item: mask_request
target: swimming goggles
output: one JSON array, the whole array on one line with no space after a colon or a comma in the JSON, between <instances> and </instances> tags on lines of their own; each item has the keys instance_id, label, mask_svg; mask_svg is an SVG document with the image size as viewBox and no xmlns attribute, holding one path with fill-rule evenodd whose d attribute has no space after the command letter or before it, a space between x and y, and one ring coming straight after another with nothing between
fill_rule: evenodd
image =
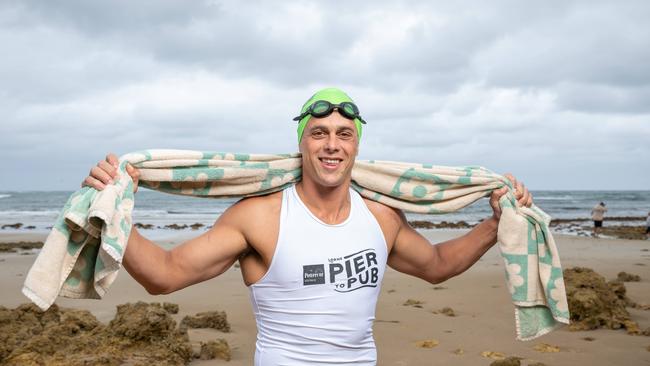
<instances>
[{"instance_id":1,"label":"swimming goggles","mask_svg":"<svg viewBox=\"0 0 650 366\"><path fill-rule=\"evenodd\" d=\"M360 116L358 108L354 103L348 102L343 102L339 104L333 104L325 100L318 100L309 106L307 110L297 117L293 118L294 121L299 121L308 115L318 118L328 117L336 108L340 114L346 118L353 120L358 119L361 123L366 124L366 122Z\"/></svg>"}]
</instances>

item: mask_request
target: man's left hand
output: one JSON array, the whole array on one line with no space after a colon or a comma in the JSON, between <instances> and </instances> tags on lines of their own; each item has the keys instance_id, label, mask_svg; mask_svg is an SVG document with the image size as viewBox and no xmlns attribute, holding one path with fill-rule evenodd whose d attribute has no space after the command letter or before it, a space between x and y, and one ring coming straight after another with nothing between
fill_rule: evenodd
<instances>
[{"instance_id":1,"label":"man's left hand","mask_svg":"<svg viewBox=\"0 0 650 366\"><path fill-rule=\"evenodd\" d=\"M523 183L519 182L515 177L508 173L504 175L507 179L511 181L515 190L515 196L518 205L529 207L533 204L533 198L531 194L528 190ZM498 221L501 215L501 209L499 205L499 200L503 195L507 193L509 187L503 187L499 189L492 192L489 203L493 210L493 217Z\"/></svg>"}]
</instances>

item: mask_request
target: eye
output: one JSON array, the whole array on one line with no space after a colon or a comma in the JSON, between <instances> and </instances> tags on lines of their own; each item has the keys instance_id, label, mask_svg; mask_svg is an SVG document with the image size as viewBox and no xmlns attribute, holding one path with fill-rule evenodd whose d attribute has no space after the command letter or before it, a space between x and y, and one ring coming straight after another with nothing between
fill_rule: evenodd
<instances>
[{"instance_id":1,"label":"eye","mask_svg":"<svg viewBox=\"0 0 650 366\"><path fill-rule=\"evenodd\" d=\"M326 135L324 131L320 130L315 130L310 134L315 138L321 138L325 136Z\"/></svg>"},{"instance_id":2,"label":"eye","mask_svg":"<svg viewBox=\"0 0 650 366\"><path fill-rule=\"evenodd\" d=\"M351 131L347 130L346 130L338 133L339 137L343 139L350 139L354 137L354 135Z\"/></svg>"}]
</instances>

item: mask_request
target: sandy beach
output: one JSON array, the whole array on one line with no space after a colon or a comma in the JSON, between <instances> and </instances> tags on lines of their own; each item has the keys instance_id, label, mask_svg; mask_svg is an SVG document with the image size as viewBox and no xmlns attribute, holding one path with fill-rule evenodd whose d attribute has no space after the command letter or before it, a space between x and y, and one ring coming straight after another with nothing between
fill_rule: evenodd
<instances>
[{"instance_id":1,"label":"sandy beach","mask_svg":"<svg viewBox=\"0 0 650 366\"><path fill-rule=\"evenodd\" d=\"M548 365L650 365L650 336L628 335L625 330L570 331L564 327L533 341L523 342L515 340L513 307L505 284L503 265L497 251L494 247L473 267L462 275L435 286L392 270L386 272L377 308L374 332L378 350L378 365L489 365L493 360L482 355L485 351L499 352L507 356L521 356L523 366L539 362ZM180 312L172 317L179 322L183 316L205 311L226 311L232 332L224 333L209 329L189 329L190 340L195 347L202 341L225 338L232 349L232 359L228 362L222 360L192 361L191 365L252 365L256 331L247 289L243 284L239 268L233 267L222 276L169 295L151 296L123 270L105 298L101 300L76 300L60 298L56 302L61 307L90 310L101 322L108 322L114 317L117 305L132 302L171 302L179 305ZM620 271L641 276L641 282L625 282L628 298L639 304L650 304L650 241L613 239L600 239L555 235L564 268L579 266L591 268L609 280L614 279ZM0 305L11 309L28 301L20 291L25 276L36 256L35 251L0 254ZM650 310L628 308L632 319L644 330L650 327ZM2 233L0 242L43 241L44 235ZM439 242L458 235L464 231L423 231L432 242ZM172 234L160 244L170 247L190 234ZM542 352L535 349L540 343L558 347L560 352ZM434 348L419 348L416 343L425 340L434 340L439 343ZM453 309L454 317L435 312L445 307ZM403 305L409 299L421 302L420 307Z\"/></svg>"}]
</instances>

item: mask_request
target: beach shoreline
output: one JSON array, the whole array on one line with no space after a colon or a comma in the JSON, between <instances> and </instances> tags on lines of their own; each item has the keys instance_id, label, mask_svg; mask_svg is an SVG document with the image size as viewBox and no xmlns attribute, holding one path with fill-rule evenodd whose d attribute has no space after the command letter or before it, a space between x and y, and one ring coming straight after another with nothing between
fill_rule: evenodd
<instances>
[{"instance_id":1,"label":"beach shoreline","mask_svg":"<svg viewBox=\"0 0 650 366\"><path fill-rule=\"evenodd\" d=\"M644 217L630 216L612 217L607 219L601 231L601 236L608 239L612 238L642 240L646 239L646 226ZM178 223L164 224L146 223L135 221L134 226L144 234L158 240L163 240L168 237L174 237L176 232L185 234L190 233L197 235L209 229L212 225L198 222L190 223ZM593 222L587 218L570 218L568 219L552 219L549 226L554 235L564 235L588 237L593 235ZM410 225L416 229L425 230L462 230L469 229L477 225L481 221L472 221L458 220L458 221L414 219L409 221ZM51 227L41 227L21 222L17 222L10 224L3 224L0 228L0 236L13 236L20 237L24 235L38 237L48 233ZM4 239L5 242L13 241Z\"/></svg>"},{"instance_id":2,"label":"beach shoreline","mask_svg":"<svg viewBox=\"0 0 650 366\"><path fill-rule=\"evenodd\" d=\"M378 351L379 365L421 365L433 363L455 365L488 365L493 361L481 355L486 350L524 358L523 365L538 361L548 365L576 365L642 364L650 359L650 337L629 335L623 330L599 330L572 332L563 327L531 342L515 341L513 308L505 284L503 264L497 250L493 248L467 272L436 286L389 269L386 273L378 302L374 330ZM56 303L61 307L88 310L104 324L114 318L117 305L132 302L171 302L179 305L180 311L174 318L178 323L182 317L204 311L220 310L226 312L233 332L223 333L209 329L190 329L190 340L195 347L202 341L219 338L227 339L232 351L231 365L251 365L254 352L256 329L247 289L242 282L240 270L234 266L221 276L168 295L154 296L149 294L123 270L103 300L81 300L58 298ZM555 235L564 268L580 266L592 268L609 280L615 278L618 272L624 271L641 276L641 282L626 283L628 297L640 304L650 304L650 241L587 238L575 236ZM0 305L11 309L29 301L20 292L25 276L36 256L36 250L0 254L0 290L3 295ZM0 233L0 242L39 241L46 239L44 234ZM464 230L419 230L433 242L440 242L462 234ZM650 327L650 311L629 308L630 315L642 330ZM191 232L173 232L160 240L161 246L170 247L195 234ZM546 353L533 350L540 343L558 346L560 352ZM440 344L430 349L417 347L416 342L435 339ZM220 360L194 360L191 365L216 365L225 362ZM452 317L433 313L445 307L452 308L456 316ZM403 305L409 299L422 302L421 307ZM594 341L583 340L592 337Z\"/></svg>"}]
</instances>

